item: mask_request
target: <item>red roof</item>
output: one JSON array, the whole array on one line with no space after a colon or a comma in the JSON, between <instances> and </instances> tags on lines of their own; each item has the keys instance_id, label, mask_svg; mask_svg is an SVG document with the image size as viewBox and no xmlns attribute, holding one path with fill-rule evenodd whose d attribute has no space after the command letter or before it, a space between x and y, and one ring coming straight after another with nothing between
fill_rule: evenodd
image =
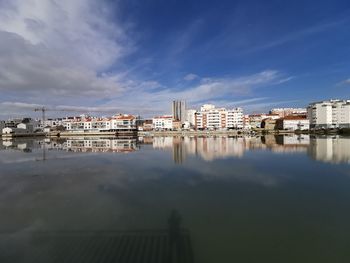
<instances>
[{"instance_id":1,"label":"red roof","mask_svg":"<svg viewBox=\"0 0 350 263\"><path fill-rule=\"evenodd\" d=\"M282 119L285 120L305 120L307 119L306 116L301 115L297 116L294 116L290 115L292 116L287 116Z\"/></svg>"}]
</instances>

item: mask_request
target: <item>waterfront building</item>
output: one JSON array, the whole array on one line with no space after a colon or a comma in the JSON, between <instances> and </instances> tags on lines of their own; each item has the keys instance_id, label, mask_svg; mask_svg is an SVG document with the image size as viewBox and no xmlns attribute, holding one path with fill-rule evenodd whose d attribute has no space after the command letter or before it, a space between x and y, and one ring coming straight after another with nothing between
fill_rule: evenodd
<instances>
[{"instance_id":1,"label":"waterfront building","mask_svg":"<svg viewBox=\"0 0 350 263\"><path fill-rule=\"evenodd\" d=\"M158 130L172 130L173 128L173 116L167 115L163 115L165 116L159 116L155 117L152 119L153 129Z\"/></svg>"},{"instance_id":2,"label":"waterfront building","mask_svg":"<svg viewBox=\"0 0 350 263\"><path fill-rule=\"evenodd\" d=\"M172 117L175 121L176 120L183 122L186 120L186 102L184 101L178 100L174 100L172 103Z\"/></svg>"},{"instance_id":3,"label":"waterfront building","mask_svg":"<svg viewBox=\"0 0 350 263\"><path fill-rule=\"evenodd\" d=\"M63 122L66 130L70 131L85 132L83 131L92 132L110 132L122 130L136 130L136 117L132 115L125 115L119 114L121 115L116 115L112 117L106 118L93 118L89 117L79 118L68 118Z\"/></svg>"},{"instance_id":4,"label":"waterfront building","mask_svg":"<svg viewBox=\"0 0 350 263\"><path fill-rule=\"evenodd\" d=\"M30 130L21 128L7 127L6 127L2 129L2 134L30 134L31 132Z\"/></svg>"},{"instance_id":5,"label":"waterfront building","mask_svg":"<svg viewBox=\"0 0 350 263\"><path fill-rule=\"evenodd\" d=\"M275 130L277 127L277 120L272 118L265 118L267 119L263 119L261 123L261 128L265 129L266 130Z\"/></svg>"},{"instance_id":6,"label":"waterfront building","mask_svg":"<svg viewBox=\"0 0 350 263\"><path fill-rule=\"evenodd\" d=\"M281 117L277 114L268 114L262 113L260 114L252 114L248 116L248 124L246 121L246 125L249 125L251 129L252 128L261 128L263 120L268 119L276 120L280 118Z\"/></svg>"},{"instance_id":7,"label":"waterfront building","mask_svg":"<svg viewBox=\"0 0 350 263\"><path fill-rule=\"evenodd\" d=\"M34 125L31 123L21 123L17 125L18 130L19 129L23 129L27 130L31 133L35 132L34 131Z\"/></svg>"},{"instance_id":8,"label":"waterfront building","mask_svg":"<svg viewBox=\"0 0 350 263\"><path fill-rule=\"evenodd\" d=\"M186 122L188 122L190 127L193 126L195 126L196 118L196 113L197 111L193 109L189 109L187 110L186 111Z\"/></svg>"},{"instance_id":9,"label":"waterfront building","mask_svg":"<svg viewBox=\"0 0 350 263\"><path fill-rule=\"evenodd\" d=\"M306 116L293 116L291 115L277 120L277 128L281 130L288 130L292 131L299 130L309 130L310 123Z\"/></svg>"},{"instance_id":10,"label":"waterfront building","mask_svg":"<svg viewBox=\"0 0 350 263\"><path fill-rule=\"evenodd\" d=\"M323 128L350 128L350 100L327 100L329 101L324 101L311 103L307 109L308 118L310 121L310 128L322 129Z\"/></svg>"},{"instance_id":11,"label":"waterfront building","mask_svg":"<svg viewBox=\"0 0 350 263\"><path fill-rule=\"evenodd\" d=\"M143 120L138 120L138 124L137 126L139 131L152 131L153 129L153 124L152 119L145 119Z\"/></svg>"},{"instance_id":12,"label":"waterfront building","mask_svg":"<svg viewBox=\"0 0 350 263\"><path fill-rule=\"evenodd\" d=\"M305 108L273 108L275 109L271 109L270 114L276 114L280 116L280 117L284 117L292 115L306 115L307 113L307 109Z\"/></svg>"},{"instance_id":13,"label":"waterfront building","mask_svg":"<svg viewBox=\"0 0 350 263\"><path fill-rule=\"evenodd\" d=\"M243 111L241 108L237 108L229 110L225 108L217 108L211 104L206 104L202 106L200 111L195 113L195 125L197 129L228 129L232 128L241 129L243 128Z\"/></svg>"}]
</instances>

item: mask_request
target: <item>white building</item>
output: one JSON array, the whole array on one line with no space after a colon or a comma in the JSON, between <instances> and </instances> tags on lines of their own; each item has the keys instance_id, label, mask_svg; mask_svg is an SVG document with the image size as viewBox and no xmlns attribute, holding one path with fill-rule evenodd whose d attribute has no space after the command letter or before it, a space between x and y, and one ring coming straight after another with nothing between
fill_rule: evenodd
<instances>
[{"instance_id":1,"label":"white building","mask_svg":"<svg viewBox=\"0 0 350 263\"><path fill-rule=\"evenodd\" d=\"M19 129L23 129L27 130L31 133L34 132L34 125L31 123L21 123L17 125L18 130Z\"/></svg>"},{"instance_id":2,"label":"white building","mask_svg":"<svg viewBox=\"0 0 350 263\"><path fill-rule=\"evenodd\" d=\"M124 130L132 130L136 129L136 117L132 115L117 115L110 118L83 118L85 119L80 118L68 119L64 121L64 125L68 131L76 131L78 132L83 131L102 132Z\"/></svg>"},{"instance_id":3,"label":"white building","mask_svg":"<svg viewBox=\"0 0 350 263\"><path fill-rule=\"evenodd\" d=\"M15 128L5 127L7 128L3 128L2 131L3 134L27 134L31 133L30 130L26 129L19 128Z\"/></svg>"},{"instance_id":4,"label":"white building","mask_svg":"<svg viewBox=\"0 0 350 263\"><path fill-rule=\"evenodd\" d=\"M173 128L173 117L168 115L164 115L166 116L158 116L153 118L152 121L153 129L158 130L172 130Z\"/></svg>"},{"instance_id":5,"label":"white building","mask_svg":"<svg viewBox=\"0 0 350 263\"><path fill-rule=\"evenodd\" d=\"M319 102L311 103L307 109L308 113L308 118L310 121L310 128L350 128L350 100L330 100L328 101L323 101Z\"/></svg>"},{"instance_id":6,"label":"white building","mask_svg":"<svg viewBox=\"0 0 350 263\"><path fill-rule=\"evenodd\" d=\"M189 126L194 126L196 121L196 113L197 111L193 109L188 109L186 112L186 121L191 125Z\"/></svg>"},{"instance_id":7,"label":"white building","mask_svg":"<svg viewBox=\"0 0 350 263\"><path fill-rule=\"evenodd\" d=\"M228 110L227 113L227 119L226 124L227 122L227 128L233 128L242 129L244 126L244 120L243 109L241 108L234 108L236 109Z\"/></svg>"},{"instance_id":8,"label":"white building","mask_svg":"<svg viewBox=\"0 0 350 263\"><path fill-rule=\"evenodd\" d=\"M215 108L215 106L211 104L206 104L201 107L201 111L196 113L195 124L196 124L196 128L201 129L224 129L237 128L239 129L243 128L243 119L244 117L242 108L237 108L229 110L225 108Z\"/></svg>"},{"instance_id":9,"label":"white building","mask_svg":"<svg viewBox=\"0 0 350 263\"><path fill-rule=\"evenodd\" d=\"M292 131L299 130L309 130L309 120L305 118L307 117L297 116L287 116L283 118L282 117L279 121L278 119L278 128L284 130L288 130Z\"/></svg>"}]
</instances>

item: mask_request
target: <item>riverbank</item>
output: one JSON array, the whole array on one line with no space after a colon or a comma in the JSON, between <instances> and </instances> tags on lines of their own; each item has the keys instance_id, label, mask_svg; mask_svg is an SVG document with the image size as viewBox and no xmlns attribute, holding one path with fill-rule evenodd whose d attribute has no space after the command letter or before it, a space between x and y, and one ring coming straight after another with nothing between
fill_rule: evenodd
<instances>
[{"instance_id":1,"label":"riverbank","mask_svg":"<svg viewBox=\"0 0 350 263\"><path fill-rule=\"evenodd\" d=\"M8 134L0 134L0 137L4 138L8 138L23 137L45 137L46 135L46 133L20 133L14 134L16 133L12 133Z\"/></svg>"},{"instance_id":2,"label":"riverbank","mask_svg":"<svg viewBox=\"0 0 350 263\"><path fill-rule=\"evenodd\" d=\"M101 132L84 132L62 131L52 131L48 133L9 134L0 134L3 138L24 137L36 137L40 136L53 137L60 137L64 138L75 137L107 137L111 138L116 137L133 137L137 136L146 137L177 136L227 136L250 135L256 135L273 134L277 135L300 134L328 135L350 135L350 129L346 129L318 130L296 131L276 130L254 129L255 130L195 130L191 131L185 130L181 131L135 131Z\"/></svg>"},{"instance_id":3,"label":"riverbank","mask_svg":"<svg viewBox=\"0 0 350 263\"><path fill-rule=\"evenodd\" d=\"M146 131L140 131L138 132L138 136L147 137L168 136L202 136L223 135L232 136L243 135L248 135L252 134L252 131L241 130L237 130L219 131L220 130L212 131L202 131L199 130L195 131Z\"/></svg>"}]
</instances>

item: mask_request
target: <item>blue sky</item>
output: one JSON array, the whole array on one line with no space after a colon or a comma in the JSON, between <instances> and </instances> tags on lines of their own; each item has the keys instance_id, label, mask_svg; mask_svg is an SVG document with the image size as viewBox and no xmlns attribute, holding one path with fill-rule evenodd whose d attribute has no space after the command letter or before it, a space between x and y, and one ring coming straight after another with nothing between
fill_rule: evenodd
<instances>
[{"instance_id":1,"label":"blue sky","mask_svg":"<svg viewBox=\"0 0 350 263\"><path fill-rule=\"evenodd\" d=\"M0 74L0 117L27 115L33 107L44 105L51 108L81 111L126 112L150 116L154 114L170 112L170 104L173 99L185 99L191 107L196 108L203 103L212 103L228 107L242 106L247 113L267 111L275 107L305 106L312 101L333 98L350 98L350 3L346 1L218 1L142 1L128 0L114 1L70 0L54 1L35 0L29 1L10 1L0 0L0 65L3 69Z\"/></svg>"}]
</instances>

